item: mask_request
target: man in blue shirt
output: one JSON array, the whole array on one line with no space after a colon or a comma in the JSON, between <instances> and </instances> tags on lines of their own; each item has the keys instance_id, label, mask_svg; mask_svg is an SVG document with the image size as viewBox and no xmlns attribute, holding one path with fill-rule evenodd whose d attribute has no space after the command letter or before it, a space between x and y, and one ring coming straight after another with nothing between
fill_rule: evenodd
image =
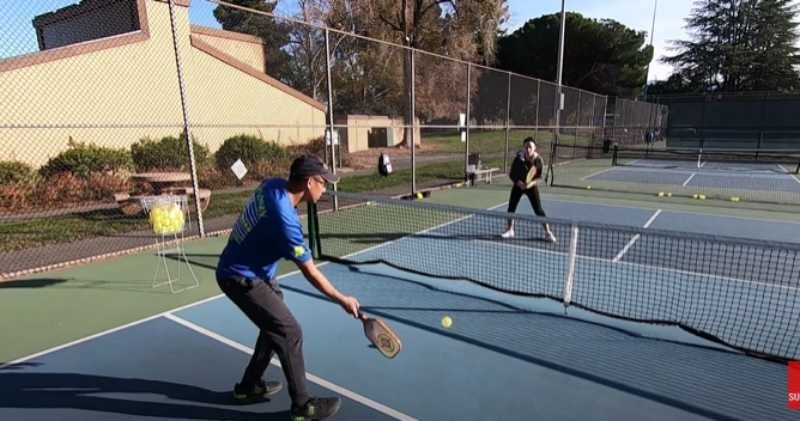
<instances>
[{"instance_id":1,"label":"man in blue shirt","mask_svg":"<svg viewBox=\"0 0 800 421\"><path fill-rule=\"evenodd\" d=\"M245 400L277 392L282 389L280 382L264 382L262 377L274 353L278 356L289 387L292 419L297 421L324 418L338 412L340 398L312 398L306 388L301 328L283 300L283 296L275 277L279 260L283 258L293 261L304 275L318 290L343 307L346 312L358 317L359 303L355 298L341 294L317 268L305 243L301 224L295 207L302 201L317 202L326 189L326 182L333 183L338 182L338 177L330 172L318 156L307 154L293 160L288 180L280 178L267 179L254 191L234 225L227 244L220 257L216 272L217 281L220 288L260 330L254 352L241 380L234 388L234 398Z\"/></svg>"}]
</instances>

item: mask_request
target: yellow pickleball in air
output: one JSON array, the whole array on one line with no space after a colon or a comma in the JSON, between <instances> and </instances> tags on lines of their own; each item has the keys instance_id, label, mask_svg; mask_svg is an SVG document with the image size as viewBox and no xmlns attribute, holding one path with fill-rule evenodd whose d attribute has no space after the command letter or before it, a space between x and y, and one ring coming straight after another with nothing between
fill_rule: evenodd
<instances>
[{"instance_id":1,"label":"yellow pickleball in air","mask_svg":"<svg viewBox=\"0 0 800 421\"><path fill-rule=\"evenodd\" d=\"M451 327L453 322L450 316L444 316L441 321L442 326L445 328L449 328Z\"/></svg>"}]
</instances>

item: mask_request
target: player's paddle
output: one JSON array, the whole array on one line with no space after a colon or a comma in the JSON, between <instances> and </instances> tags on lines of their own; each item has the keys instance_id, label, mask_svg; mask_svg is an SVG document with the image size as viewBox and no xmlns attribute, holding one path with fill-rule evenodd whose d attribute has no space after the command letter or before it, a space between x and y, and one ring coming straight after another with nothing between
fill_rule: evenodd
<instances>
[{"instance_id":1,"label":"player's paddle","mask_svg":"<svg viewBox=\"0 0 800 421\"><path fill-rule=\"evenodd\" d=\"M385 322L379 319L368 317L362 313L359 313L359 317L362 321L365 335L378 350L382 355L388 358L393 358L401 351L402 345L399 338L388 326Z\"/></svg>"}]
</instances>

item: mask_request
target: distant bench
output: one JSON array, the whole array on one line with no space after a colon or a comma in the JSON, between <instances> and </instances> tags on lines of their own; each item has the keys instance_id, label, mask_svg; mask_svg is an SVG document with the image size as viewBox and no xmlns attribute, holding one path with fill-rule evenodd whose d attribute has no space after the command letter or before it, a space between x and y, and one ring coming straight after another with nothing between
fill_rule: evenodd
<instances>
[{"instance_id":1,"label":"distant bench","mask_svg":"<svg viewBox=\"0 0 800 421\"><path fill-rule=\"evenodd\" d=\"M495 167L492 168L478 169L471 170L469 176L471 184L473 185L477 182L482 181L482 180L489 184L492 184L492 179L495 175L495 173L499 173L500 169Z\"/></svg>"}]
</instances>

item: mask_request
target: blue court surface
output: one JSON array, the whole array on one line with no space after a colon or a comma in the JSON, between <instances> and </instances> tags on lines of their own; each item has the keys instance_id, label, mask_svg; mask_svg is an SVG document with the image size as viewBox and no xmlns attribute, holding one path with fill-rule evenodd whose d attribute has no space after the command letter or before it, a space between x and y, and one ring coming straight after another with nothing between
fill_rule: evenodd
<instances>
[{"instance_id":1,"label":"blue court surface","mask_svg":"<svg viewBox=\"0 0 800 421\"><path fill-rule=\"evenodd\" d=\"M587 181L611 181L680 186L690 188L723 188L742 190L760 190L774 192L786 192L800 195L800 177L790 172L795 168L779 164L728 164L708 162L702 163L687 161L667 161L640 159L626 166L617 166L591 174L583 179Z\"/></svg>"},{"instance_id":2,"label":"blue court surface","mask_svg":"<svg viewBox=\"0 0 800 421\"><path fill-rule=\"evenodd\" d=\"M353 267L325 262L320 268L341 291L357 296L367 314L383 318L403 340L403 350L396 359L386 359L368 345L360 323L314 289L300 274L293 273L279 279L288 303L303 327L308 376L313 394L342 396L342 409L332 420L767 420L800 419L800 412L786 410L787 366L735 353L674 328L616 320L572 308L566 312L559 302L509 295L466 282L425 277L378 264ZM257 329L224 297L219 296L20 360L0 369L0 420L287 420L289 400L285 389L266 402L241 407L230 402L230 389L240 376L256 341ZM544 199L545 210L554 216L642 226L665 227L772 240L800 241L800 224ZM638 260L637 250L648 247L644 239L625 249L630 240L610 244L596 256L581 256L576 272L584 279L609 267L608 259L626 249L619 260L628 262L626 274L652 273L653 267ZM547 250L525 251L534 263L562 266L561 241ZM403 240L365 250L362 257L405 253ZM467 254L443 262L443 266L470 265ZM514 241L505 244L484 241L488 246L523 251ZM285 381L279 367L273 364L265 377ZM439 322L445 314L454 318L453 327L443 328ZM528 204L522 200L519 212L531 212ZM721 282L724 278L704 277L705 282ZM452 250L467 253L471 248L453 246ZM506 267L508 277L520 272ZM784 302L775 307L788 312ZM461 270L480 270L481 265Z\"/></svg>"}]
</instances>

